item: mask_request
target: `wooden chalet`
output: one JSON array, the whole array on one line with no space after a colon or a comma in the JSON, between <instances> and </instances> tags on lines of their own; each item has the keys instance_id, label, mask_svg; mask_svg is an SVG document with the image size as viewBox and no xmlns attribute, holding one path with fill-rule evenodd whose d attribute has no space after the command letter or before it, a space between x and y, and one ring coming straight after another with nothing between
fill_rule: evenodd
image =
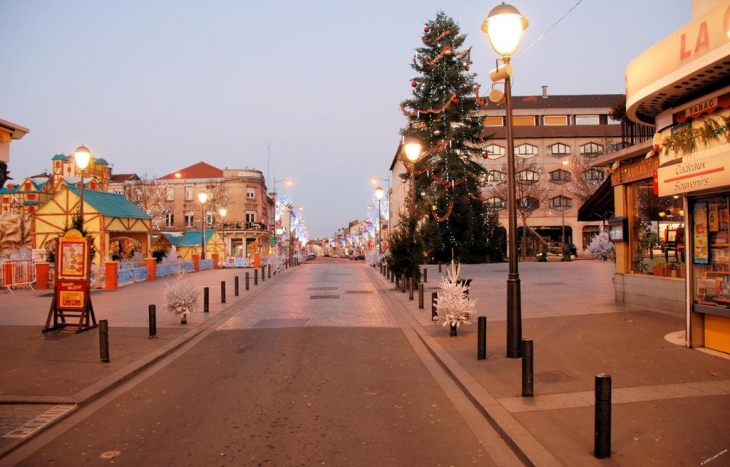
<instances>
[{"instance_id":1,"label":"wooden chalet","mask_svg":"<svg viewBox=\"0 0 730 467\"><path fill-rule=\"evenodd\" d=\"M187 261L192 260L192 254L201 254L201 250L202 235L201 231L187 231L178 241L175 245L178 252L182 259ZM222 261L225 255L225 244L223 239L217 231L211 230L205 230L206 244L206 259L212 258L212 254L218 254Z\"/></svg>"},{"instance_id":2,"label":"wooden chalet","mask_svg":"<svg viewBox=\"0 0 730 467\"><path fill-rule=\"evenodd\" d=\"M140 243L142 255L149 258L151 241L152 217L122 195L102 191L84 190L84 227L88 234L93 236L95 249L94 264L99 265L104 258L111 258L113 254L122 243L129 244L130 239ZM66 185L49 201L37 210L33 219L34 248L53 249L59 236L72 222L72 218L79 210L80 190L71 185Z\"/></svg>"}]
</instances>

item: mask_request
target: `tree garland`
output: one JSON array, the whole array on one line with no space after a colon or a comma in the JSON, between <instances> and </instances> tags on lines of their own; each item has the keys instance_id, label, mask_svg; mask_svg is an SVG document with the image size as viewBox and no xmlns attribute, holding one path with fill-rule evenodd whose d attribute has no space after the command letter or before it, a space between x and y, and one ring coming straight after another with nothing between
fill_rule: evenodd
<instances>
[{"instance_id":1,"label":"tree garland","mask_svg":"<svg viewBox=\"0 0 730 467\"><path fill-rule=\"evenodd\" d=\"M712 118L704 118L702 126L695 128L688 126L683 127L673 134L665 137L662 142L664 149L664 153L668 154L670 150L688 155L693 153L697 148L697 142L700 141L706 146L710 143L719 141L721 136L725 137L726 142L730 144L730 116L719 116L723 120L723 124ZM655 147L656 150L660 149Z\"/></svg>"},{"instance_id":2,"label":"tree garland","mask_svg":"<svg viewBox=\"0 0 730 467\"><path fill-rule=\"evenodd\" d=\"M437 222L442 222L446 221L449 217L453 209L454 204L453 200L451 200L443 217L438 216L435 205L431 207L431 213L434 218Z\"/></svg>"},{"instance_id":3,"label":"tree garland","mask_svg":"<svg viewBox=\"0 0 730 467\"><path fill-rule=\"evenodd\" d=\"M416 109L412 112L408 112L405 108L405 104L401 104L400 107L404 116L408 117L412 117L416 116L421 113L428 114L439 114L443 113L447 109L448 109L457 97L456 93L452 93L449 97L447 101L442 107L435 109L430 109L426 110L422 109Z\"/></svg>"}]
</instances>

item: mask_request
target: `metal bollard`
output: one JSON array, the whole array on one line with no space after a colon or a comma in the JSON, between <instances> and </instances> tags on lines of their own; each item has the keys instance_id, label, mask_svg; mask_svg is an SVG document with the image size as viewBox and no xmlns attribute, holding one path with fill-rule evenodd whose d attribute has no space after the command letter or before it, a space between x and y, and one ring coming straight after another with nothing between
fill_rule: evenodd
<instances>
[{"instance_id":1,"label":"metal bollard","mask_svg":"<svg viewBox=\"0 0 730 467\"><path fill-rule=\"evenodd\" d=\"M414 298L414 279L412 278L408 278L407 285L408 283L407 290L408 288L409 300L413 300Z\"/></svg>"},{"instance_id":2,"label":"metal bollard","mask_svg":"<svg viewBox=\"0 0 730 467\"><path fill-rule=\"evenodd\" d=\"M148 311L149 315L149 338L156 338L156 305L152 304L153 305L149 305Z\"/></svg>"},{"instance_id":3,"label":"metal bollard","mask_svg":"<svg viewBox=\"0 0 730 467\"><path fill-rule=\"evenodd\" d=\"M101 362L110 362L109 353L108 327L108 320L99 320L100 355Z\"/></svg>"},{"instance_id":4,"label":"metal bollard","mask_svg":"<svg viewBox=\"0 0 730 467\"><path fill-rule=\"evenodd\" d=\"M487 316L478 316L478 340L477 359L480 360L486 359L486 342L487 320Z\"/></svg>"},{"instance_id":5,"label":"metal bollard","mask_svg":"<svg viewBox=\"0 0 730 467\"><path fill-rule=\"evenodd\" d=\"M522 339L522 397L534 397L534 392L533 353L533 341L528 339Z\"/></svg>"},{"instance_id":6,"label":"metal bollard","mask_svg":"<svg viewBox=\"0 0 730 467\"><path fill-rule=\"evenodd\" d=\"M240 277L236 276L234 278L234 296L239 296L239 278Z\"/></svg>"},{"instance_id":7,"label":"metal bollard","mask_svg":"<svg viewBox=\"0 0 730 467\"><path fill-rule=\"evenodd\" d=\"M437 316L437 308L436 304L437 304L438 293L436 292L432 292L431 299L431 308L432 320L434 320Z\"/></svg>"},{"instance_id":8,"label":"metal bollard","mask_svg":"<svg viewBox=\"0 0 730 467\"><path fill-rule=\"evenodd\" d=\"M611 388L612 384L610 375L602 374L595 375L595 431L594 456L600 459L609 458L611 454Z\"/></svg>"},{"instance_id":9,"label":"metal bollard","mask_svg":"<svg viewBox=\"0 0 730 467\"><path fill-rule=\"evenodd\" d=\"M205 312L209 312L209 288L205 286L203 290L204 294L203 300L204 302L204 307L203 311Z\"/></svg>"},{"instance_id":10,"label":"metal bollard","mask_svg":"<svg viewBox=\"0 0 730 467\"><path fill-rule=\"evenodd\" d=\"M262 284L265 280L266 276L265 271L266 271L265 266L261 266L261 276Z\"/></svg>"},{"instance_id":11,"label":"metal bollard","mask_svg":"<svg viewBox=\"0 0 730 467\"><path fill-rule=\"evenodd\" d=\"M419 310L424 308L424 287L423 283L419 283L418 288L419 289L418 306Z\"/></svg>"},{"instance_id":12,"label":"metal bollard","mask_svg":"<svg viewBox=\"0 0 730 467\"><path fill-rule=\"evenodd\" d=\"M405 274L402 274L401 277L401 289L402 293L404 293L408 290L407 289L408 280Z\"/></svg>"},{"instance_id":13,"label":"metal bollard","mask_svg":"<svg viewBox=\"0 0 730 467\"><path fill-rule=\"evenodd\" d=\"M426 283L427 281L427 268L424 268L423 271L423 282Z\"/></svg>"},{"instance_id":14,"label":"metal bollard","mask_svg":"<svg viewBox=\"0 0 730 467\"><path fill-rule=\"evenodd\" d=\"M221 281L221 303L226 303L226 286L225 281Z\"/></svg>"},{"instance_id":15,"label":"metal bollard","mask_svg":"<svg viewBox=\"0 0 730 467\"><path fill-rule=\"evenodd\" d=\"M249 291L249 287L250 277L249 272L245 272L245 290Z\"/></svg>"},{"instance_id":16,"label":"metal bollard","mask_svg":"<svg viewBox=\"0 0 730 467\"><path fill-rule=\"evenodd\" d=\"M257 286L258 284L258 269L254 269L254 286Z\"/></svg>"},{"instance_id":17,"label":"metal bollard","mask_svg":"<svg viewBox=\"0 0 730 467\"><path fill-rule=\"evenodd\" d=\"M271 278L272 273L272 269L270 264L267 265L267 270L268 278Z\"/></svg>"},{"instance_id":18,"label":"metal bollard","mask_svg":"<svg viewBox=\"0 0 730 467\"><path fill-rule=\"evenodd\" d=\"M441 273L442 271L442 266L440 262L438 264L438 272Z\"/></svg>"}]
</instances>

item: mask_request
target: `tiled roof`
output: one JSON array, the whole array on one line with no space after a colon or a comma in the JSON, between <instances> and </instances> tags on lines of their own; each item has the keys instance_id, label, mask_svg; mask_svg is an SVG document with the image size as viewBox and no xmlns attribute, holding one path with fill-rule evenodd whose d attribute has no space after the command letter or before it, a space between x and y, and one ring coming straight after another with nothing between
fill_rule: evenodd
<instances>
[{"instance_id":1,"label":"tiled roof","mask_svg":"<svg viewBox=\"0 0 730 467\"><path fill-rule=\"evenodd\" d=\"M175 244L173 239L169 239L178 247L183 247L200 246L201 244L202 236L201 231L187 231ZM205 233L206 244L208 243L211 237L215 232L211 230L206 230Z\"/></svg>"},{"instance_id":2,"label":"tiled roof","mask_svg":"<svg viewBox=\"0 0 730 467\"><path fill-rule=\"evenodd\" d=\"M209 179L222 178L224 174L222 170L204 162L200 162L160 177L158 178L161 180L166 180L173 179L171 180L186 179Z\"/></svg>"},{"instance_id":3,"label":"tiled roof","mask_svg":"<svg viewBox=\"0 0 730 467\"><path fill-rule=\"evenodd\" d=\"M105 159L101 158L95 158L94 163L97 165L109 165L108 163Z\"/></svg>"},{"instance_id":4,"label":"tiled roof","mask_svg":"<svg viewBox=\"0 0 730 467\"><path fill-rule=\"evenodd\" d=\"M549 95L543 98L541 95L523 96L513 96L512 101L513 109L538 109L591 108L611 108L626 97L622 94L594 94L592 95ZM500 109L504 112L505 105L504 100L498 104L489 101L485 109L486 111Z\"/></svg>"},{"instance_id":5,"label":"tiled roof","mask_svg":"<svg viewBox=\"0 0 730 467\"><path fill-rule=\"evenodd\" d=\"M84 190L84 203L88 204L104 216L124 218L141 219L151 220L151 216L143 211L136 205L120 194L111 193L102 191L90 190ZM78 196L80 196L80 190L70 184L65 187Z\"/></svg>"},{"instance_id":6,"label":"tiled roof","mask_svg":"<svg viewBox=\"0 0 730 467\"><path fill-rule=\"evenodd\" d=\"M112 174L111 176L110 183L120 183L128 181L136 180L140 180L140 178L137 174L133 173L129 174Z\"/></svg>"},{"instance_id":7,"label":"tiled roof","mask_svg":"<svg viewBox=\"0 0 730 467\"><path fill-rule=\"evenodd\" d=\"M62 160L64 161L68 160L68 157L62 154L57 154L52 157L52 160Z\"/></svg>"}]
</instances>

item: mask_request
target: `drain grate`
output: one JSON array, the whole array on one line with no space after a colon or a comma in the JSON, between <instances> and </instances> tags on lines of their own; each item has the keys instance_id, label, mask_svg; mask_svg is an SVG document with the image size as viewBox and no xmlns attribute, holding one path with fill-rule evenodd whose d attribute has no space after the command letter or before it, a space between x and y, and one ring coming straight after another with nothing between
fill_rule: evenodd
<instances>
[{"instance_id":1,"label":"drain grate","mask_svg":"<svg viewBox=\"0 0 730 467\"><path fill-rule=\"evenodd\" d=\"M372 291L345 291L345 294L372 294Z\"/></svg>"},{"instance_id":2,"label":"drain grate","mask_svg":"<svg viewBox=\"0 0 730 467\"><path fill-rule=\"evenodd\" d=\"M72 405L57 405L42 414L29 421L12 431L2 436L4 438L26 438L76 407Z\"/></svg>"},{"instance_id":3,"label":"drain grate","mask_svg":"<svg viewBox=\"0 0 730 467\"><path fill-rule=\"evenodd\" d=\"M308 298L313 299L337 299L341 298L340 295L312 295Z\"/></svg>"}]
</instances>

